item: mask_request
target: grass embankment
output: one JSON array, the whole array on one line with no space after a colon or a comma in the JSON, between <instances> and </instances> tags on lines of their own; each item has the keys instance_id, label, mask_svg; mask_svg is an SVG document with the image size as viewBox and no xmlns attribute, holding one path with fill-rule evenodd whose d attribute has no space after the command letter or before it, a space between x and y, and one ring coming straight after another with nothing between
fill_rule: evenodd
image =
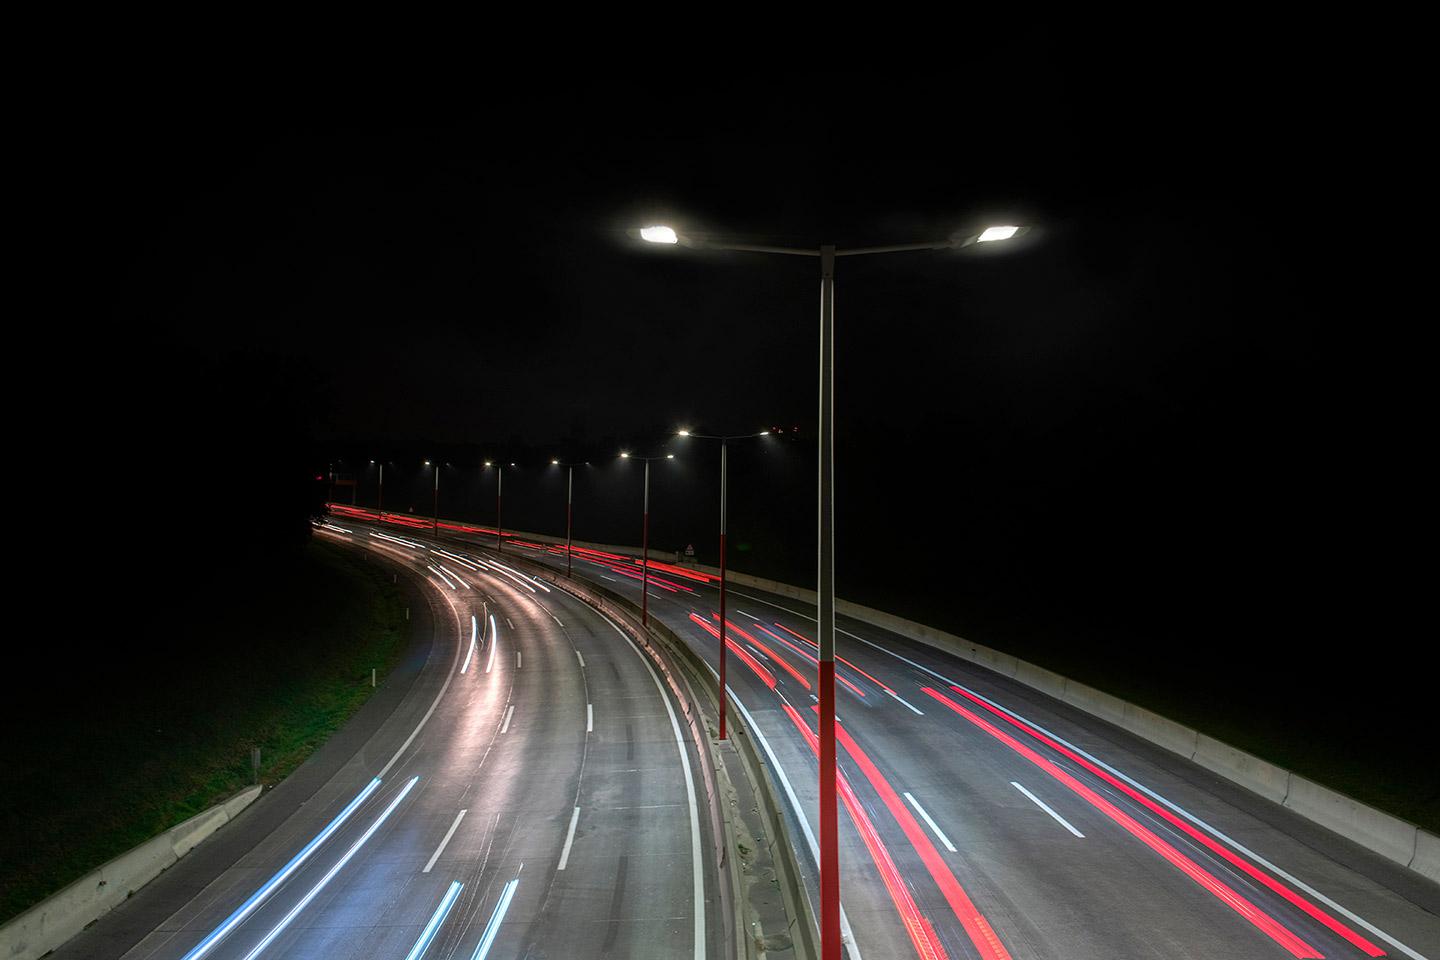
<instances>
[{"instance_id":1,"label":"grass embankment","mask_svg":"<svg viewBox=\"0 0 1440 960\"><path fill-rule=\"evenodd\" d=\"M372 666L383 679L402 652L407 638L403 597L387 572L358 554L316 541L214 580L193 601L165 596L138 597L111 618L138 628L114 639L114 682L80 683L72 701L52 702L18 734L18 758L11 758L0 803L0 920L7 920L106 861L252 784L251 748L261 748L260 782L271 784L288 775L369 698Z\"/></svg>"}]
</instances>

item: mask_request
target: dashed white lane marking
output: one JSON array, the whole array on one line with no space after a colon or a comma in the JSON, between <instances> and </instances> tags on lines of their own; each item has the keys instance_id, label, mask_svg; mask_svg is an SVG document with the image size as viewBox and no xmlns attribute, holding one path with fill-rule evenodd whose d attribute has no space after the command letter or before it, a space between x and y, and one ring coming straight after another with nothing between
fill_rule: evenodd
<instances>
[{"instance_id":1,"label":"dashed white lane marking","mask_svg":"<svg viewBox=\"0 0 1440 960\"><path fill-rule=\"evenodd\" d=\"M454 820L438 846L423 869L421 873L429 873L448 844L466 813L467 809L461 809Z\"/></svg>"},{"instance_id":2,"label":"dashed white lane marking","mask_svg":"<svg viewBox=\"0 0 1440 960\"><path fill-rule=\"evenodd\" d=\"M580 811L580 807L576 806L573 810L566 837L557 869L562 870L566 869L572 845Z\"/></svg>"},{"instance_id":3,"label":"dashed white lane marking","mask_svg":"<svg viewBox=\"0 0 1440 960\"><path fill-rule=\"evenodd\" d=\"M581 668L585 668L585 662L583 656L577 649L575 652Z\"/></svg>"},{"instance_id":4,"label":"dashed white lane marking","mask_svg":"<svg viewBox=\"0 0 1440 960\"><path fill-rule=\"evenodd\" d=\"M514 709L514 705L510 704L507 708L502 725L501 732L502 734L508 731L508 727L510 724Z\"/></svg>"},{"instance_id":5,"label":"dashed white lane marking","mask_svg":"<svg viewBox=\"0 0 1440 960\"><path fill-rule=\"evenodd\" d=\"M588 703L587 704L587 716L586 733L593 732L593 705Z\"/></svg>"},{"instance_id":6,"label":"dashed white lane marking","mask_svg":"<svg viewBox=\"0 0 1440 960\"><path fill-rule=\"evenodd\" d=\"M937 837L950 852L957 852L955 847L929 814L909 792L904 792L903 795L906 799L930 827Z\"/></svg>"},{"instance_id":7,"label":"dashed white lane marking","mask_svg":"<svg viewBox=\"0 0 1440 960\"><path fill-rule=\"evenodd\" d=\"M1018 782L1012 781L1011 784L1075 836L1083 839L1084 835L1051 808Z\"/></svg>"}]
</instances>

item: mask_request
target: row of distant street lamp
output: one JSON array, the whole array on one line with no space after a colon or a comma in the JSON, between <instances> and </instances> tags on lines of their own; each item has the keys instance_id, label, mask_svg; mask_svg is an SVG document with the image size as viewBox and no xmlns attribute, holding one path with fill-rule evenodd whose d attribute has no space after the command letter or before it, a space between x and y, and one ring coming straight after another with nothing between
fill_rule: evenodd
<instances>
[{"instance_id":1,"label":"row of distant street lamp","mask_svg":"<svg viewBox=\"0 0 1440 960\"><path fill-rule=\"evenodd\" d=\"M800 248L733 242L676 230L672 225L649 224L631 232L632 237L652 244L702 251L732 251L815 257L820 261L820 292L819 491L817 582L817 643L819 650L819 839L821 960L840 960L842 947L840 926L834 671L835 610L834 561L834 270L836 257L921 251L956 250L976 244L1006 241L1023 234L1026 228L1012 225L989 226L977 234L961 234L942 241L840 249L833 245ZM700 435L682 429L677 435L721 442L719 703L721 739L726 738L726 619L725 615L726 523L726 454L729 441L765 435L768 431L737 436ZM625 451L620 457L645 462L642 544L642 622L648 625L648 512L649 462L675 456L637 457ZM573 465L551 462L571 469L567 490L567 575L570 571ZM497 549L501 543L500 490L503 475L497 483ZM438 467L436 471L436 527L438 531Z\"/></svg>"}]
</instances>

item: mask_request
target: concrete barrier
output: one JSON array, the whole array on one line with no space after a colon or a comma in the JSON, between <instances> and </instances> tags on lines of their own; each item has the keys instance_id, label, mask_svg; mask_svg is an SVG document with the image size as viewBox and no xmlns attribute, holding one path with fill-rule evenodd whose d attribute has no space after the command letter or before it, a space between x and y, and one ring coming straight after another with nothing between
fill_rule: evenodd
<instances>
[{"instance_id":1,"label":"concrete barrier","mask_svg":"<svg viewBox=\"0 0 1440 960\"><path fill-rule=\"evenodd\" d=\"M1289 792L1291 780L1290 772L1206 735L1199 733L1192 759L1197 764L1274 802L1283 803Z\"/></svg>"},{"instance_id":2,"label":"concrete barrier","mask_svg":"<svg viewBox=\"0 0 1440 960\"><path fill-rule=\"evenodd\" d=\"M1410 869L1440 884L1440 837L1423 830L1417 830L1415 855L1409 865Z\"/></svg>"},{"instance_id":3,"label":"concrete barrier","mask_svg":"<svg viewBox=\"0 0 1440 960\"><path fill-rule=\"evenodd\" d=\"M256 785L129 850L82 877L0 927L0 957L4 960L34 960L57 948L148 883L240 812L260 794L261 788Z\"/></svg>"},{"instance_id":4,"label":"concrete barrier","mask_svg":"<svg viewBox=\"0 0 1440 960\"><path fill-rule=\"evenodd\" d=\"M1329 828L1404 866L1408 866L1415 859L1418 828L1305 778L1291 774L1289 792L1283 804L1307 819Z\"/></svg>"},{"instance_id":5,"label":"concrete barrier","mask_svg":"<svg viewBox=\"0 0 1440 960\"><path fill-rule=\"evenodd\" d=\"M1199 736L1197 731L1146 709L1126 702L1124 706L1124 721L1121 726L1140 737L1188 758L1193 758L1197 748Z\"/></svg>"},{"instance_id":6,"label":"concrete barrier","mask_svg":"<svg viewBox=\"0 0 1440 960\"><path fill-rule=\"evenodd\" d=\"M1126 726L1125 710L1127 703L1119 698L1105 692L1073 680L1067 679L1063 701L1123 728Z\"/></svg>"},{"instance_id":7,"label":"concrete barrier","mask_svg":"<svg viewBox=\"0 0 1440 960\"><path fill-rule=\"evenodd\" d=\"M1067 677L1025 661L1018 661L1014 679L1019 682L1033 688L1058 700L1062 700Z\"/></svg>"}]
</instances>

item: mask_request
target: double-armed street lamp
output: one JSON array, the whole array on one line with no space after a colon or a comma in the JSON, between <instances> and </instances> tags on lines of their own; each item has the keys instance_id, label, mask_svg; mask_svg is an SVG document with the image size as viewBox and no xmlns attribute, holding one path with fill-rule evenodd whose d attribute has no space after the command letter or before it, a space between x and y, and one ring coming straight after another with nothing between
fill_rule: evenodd
<instances>
[{"instance_id":1,"label":"double-armed street lamp","mask_svg":"<svg viewBox=\"0 0 1440 960\"><path fill-rule=\"evenodd\" d=\"M842 946L840 929L834 671L835 607L834 568L834 272L836 257L937 250L955 250L975 244L1007 240L1022 232L1018 226L992 226L975 235L963 235L940 241L841 249L832 244L801 248L730 242L703 236L682 234L670 226L655 224L637 230L638 238L653 244L676 245L698 250L732 251L815 257L820 260L820 351L817 598L817 641L819 649L819 851L821 882L821 960L840 960Z\"/></svg>"},{"instance_id":2,"label":"double-armed street lamp","mask_svg":"<svg viewBox=\"0 0 1440 960\"><path fill-rule=\"evenodd\" d=\"M581 464L569 463L563 463L557 458L552 458L551 465L564 467L567 471L566 522L566 553L567 565L566 574L568 578L572 573L572 548L573 494L573 470L576 465L588 465L588 461Z\"/></svg>"},{"instance_id":3,"label":"double-armed street lamp","mask_svg":"<svg viewBox=\"0 0 1440 960\"><path fill-rule=\"evenodd\" d=\"M618 455L623 459L638 460L644 463L644 482L642 532L642 626L648 626L648 521L649 513L648 506L650 463L657 460L674 460L674 454L666 454L649 457L637 457L625 450Z\"/></svg>"},{"instance_id":4,"label":"double-armed street lamp","mask_svg":"<svg viewBox=\"0 0 1440 960\"><path fill-rule=\"evenodd\" d=\"M727 661L726 641L727 633L726 608L727 500L727 459L728 443L733 440L753 439L768 436L770 431L766 430L750 434L723 436L694 433L684 428L677 432L677 437L719 441L721 447L720 470L719 559L720 580L719 597L720 631L718 685L719 715L719 739L727 739L726 669Z\"/></svg>"}]
</instances>

